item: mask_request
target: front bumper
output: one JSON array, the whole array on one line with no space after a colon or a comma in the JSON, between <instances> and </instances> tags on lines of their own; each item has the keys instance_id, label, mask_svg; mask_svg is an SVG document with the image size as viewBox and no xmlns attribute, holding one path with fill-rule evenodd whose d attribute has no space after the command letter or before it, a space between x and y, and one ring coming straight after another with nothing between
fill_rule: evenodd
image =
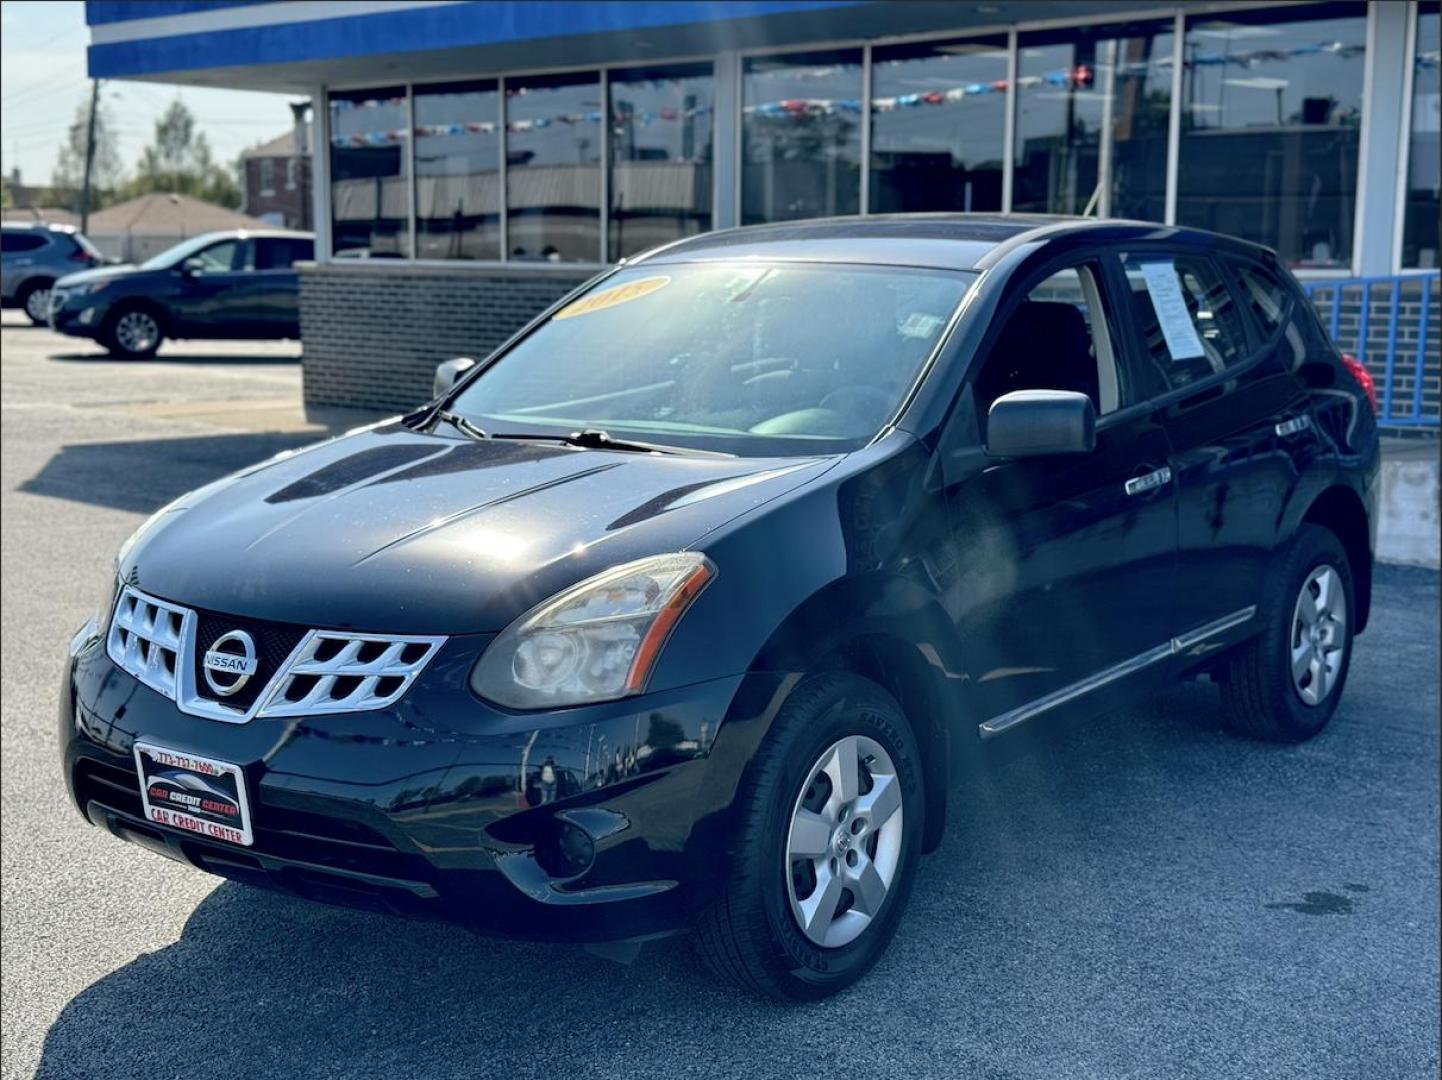
<instances>
[{"instance_id":1,"label":"front bumper","mask_svg":"<svg viewBox=\"0 0 1442 1080\"><path fill-rule=\"evenodd\" d=\"M102 298L92 295L67 294L62 289L54 289L52 293L47 322L52 330L71 336L94 338L98 335L105 316Z\"/></svg>"},{"instance_id":2,"label":"front bumper","mask_svg":"<svg viewBox=\"0 0 1442 1080\"><path fill-rule=\"evenodd\" d=\"M682 927L723 881L728 815L757 727L738 718L733 734L718 736L737 709L759 713L774 694L763 676L725 678L600 706L529 715L500 713L473 698L463 683L483 639L455 638L437 657L425 678L389 710L230 724L192 716L112 664L100 639L77 642L62 681L59 718L64 773L73 802L89 820L120 837L210 872L327 902L456 920L502 936L597 942L650 935ZM251 848L224 844L145 820L132 752L135 739L239 764L245 772L255 842Z\"/></svg>"}]
</instances>

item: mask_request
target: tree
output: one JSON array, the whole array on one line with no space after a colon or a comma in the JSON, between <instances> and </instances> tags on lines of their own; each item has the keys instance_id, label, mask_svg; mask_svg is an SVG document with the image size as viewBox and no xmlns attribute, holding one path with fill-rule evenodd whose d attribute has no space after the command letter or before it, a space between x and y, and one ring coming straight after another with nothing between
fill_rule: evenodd
<instances>
[{"instance_id":1,"label":"tree","mask_svg":"<svg viewBox=\"0 0 1442 1080\"><path fill-rule=\"evenodd\" d=\"M235 166L228 168L215 163L206 135L196 130L195 116L178 98L156 122L153 143L143 151L136 176L127 186L126 193L129 197L155 192L184 194L233 208L240 206L241 197Z\"/></svg>"},{"instance_id":2,"label":"tree","mask_svg":"<svg viewBox=\"0 0 1442 1080\"><path fill-rule=\"evenodd\" d=\"M58 152L51 179L51 186L56 202L77 202L84 178L88 121L90 105L88 100L79 106ZM102 102L96 113L95 132L95 152L92 168L92 209L105 204L107 195L114 192L122 180L123 169L109 113Z\"/></svg>"}]
</instances>

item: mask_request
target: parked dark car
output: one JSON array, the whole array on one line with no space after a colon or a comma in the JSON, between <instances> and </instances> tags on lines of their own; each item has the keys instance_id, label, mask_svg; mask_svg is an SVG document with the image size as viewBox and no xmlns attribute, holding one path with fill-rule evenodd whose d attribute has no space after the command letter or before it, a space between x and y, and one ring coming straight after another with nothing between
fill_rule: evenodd
<instances>
[{"instance_id":1,"label":"parked dark car","mask_svg":"<svg viewBox=\"0 0 1442 1080\"><path fill-rule=\"evenodd\" d=\"M104 265L106 260L86 237L71 226L42 223L6 223L0 229L0 306L21 308L34 325L46 324L52 286L57 279L80 270Z\"/></svg>"},{"instance_id":2,"label":"parked dark car","mask_svg":"<svg viewBox=\"0 0 1442 1080\"><path fill-rule=\"evenodd\" d=\"M1215 678L1226 723L1242 734L1288 743L1315 736L1334 714L1370 604L1379 444L1364 374L1332 346L1295 282L1270 251L1219 236L1145 223L940 215L809 222L712 233L653 251L575 291L417 412L246 469L162 508L125 544L100 612L72 641L59 707L65 782L90 822L207 871L324 899L439 914L504 934L596 942L694 927L704 956L739 983L775 997L820 998L858 979L896 932L920 856L940 842L950 801L995 760L1038 745L1069 723L1181 677ZM157 822L142 806L136 741L150 754L238 778L250 843L229 844Z\"/></svg>"},{"instance_id":3,"label":"parked dark car","mask_svg":"<svg viewBox=\"0 0 1442 1080\"><path fill-rule=\"evenodd\" d=\"M140 264L108 267L68 275L54 284L49 311L50 325L60 333L96 339L115 355L126 358L151 357L166 338L257 339L299 338L298 283L294 263L314 258L312 234L283 231L212 232L183 242Z\"/></svg>"}]
</instances>

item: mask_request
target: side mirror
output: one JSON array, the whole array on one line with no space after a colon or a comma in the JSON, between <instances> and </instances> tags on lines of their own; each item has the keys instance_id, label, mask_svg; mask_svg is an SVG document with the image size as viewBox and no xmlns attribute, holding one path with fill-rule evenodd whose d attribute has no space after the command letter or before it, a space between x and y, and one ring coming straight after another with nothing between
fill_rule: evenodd
<instances>
[{"instance_id":1,"label":"side mirror","mask_svg":"<svg viewBox=\"0 0 1442 1080\"><path fill-rule=\"evenodd\" d=\"M437 366L433 383L433 397L439 397L447 392L468 372L477 365L477 360L467 357L461 357L442 362Z\"/></svg>"},{"instance_id":2,"label":"side mirror","mask_svg":"<svg viewBox=\"0 0 1442 1080\"><path fill-rule=\"evenodd\" d=\"M1005 394L993 401L988 413L986 449L991 456L1017 458L1086 453L1094 450L1096 416L1093 404L1087 395L1071 391L1049 390L1020 390Z\"/></svg>"},{"instance_id":3,"label":"side mirror","mask_svg":"<svg viewBox=\"0 0 1442 1080\"><path fill-rule=\"evenodd\" d=\"M205 264L202 259L194 256L183 260L179 268L182 273L188 276L194 276L204 272Z\"/></svg>"}]
</instances>

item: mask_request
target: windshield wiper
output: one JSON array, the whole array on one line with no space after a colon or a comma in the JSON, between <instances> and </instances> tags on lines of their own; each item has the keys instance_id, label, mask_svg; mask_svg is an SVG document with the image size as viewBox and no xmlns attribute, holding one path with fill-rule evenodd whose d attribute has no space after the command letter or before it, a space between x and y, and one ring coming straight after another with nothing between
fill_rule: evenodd
<instances>
[{"instance_id":1,"label":"windshield wiper","mask_svg":"<svg viewBox=\"0 0 1442 1080\"><path fill-rule=\"evenodd\" d=\"M625 452L672 454L693 454L707 456L733 456L716 452L641 441L614 438L605 430L588 428L571 434L513 433L496 433L492 438L506 440L528 440L551 441L566 445L590 449L600 449Z\"/></svg>"},{"instance_id":2,"label":"windshield wiper","mask_svg":"<svg viewBox=\"0 0 1442 1080\"><path fill-rule=\"evenodd\" d=\"M446 422L464 434L473 439L482 440L489 437L487 432L464 416L445 409L437 409L427 420L424 427L432 427L438 422Z\"/></svg>"}]
</instances>

